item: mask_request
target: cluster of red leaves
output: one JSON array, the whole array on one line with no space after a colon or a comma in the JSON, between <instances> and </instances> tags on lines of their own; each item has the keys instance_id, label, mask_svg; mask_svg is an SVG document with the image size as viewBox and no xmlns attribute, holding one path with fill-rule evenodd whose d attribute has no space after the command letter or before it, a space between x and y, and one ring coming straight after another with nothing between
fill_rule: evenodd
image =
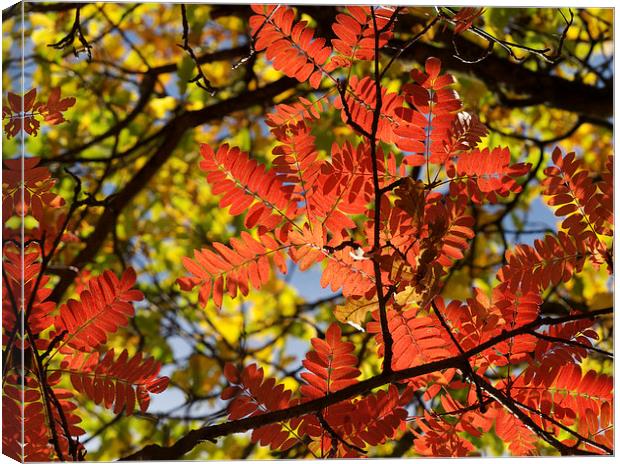
<instances>
[{"instance_id":1,"label":"cluster of red leaves","mask_svg":"<svg viewBox=\"0 0 620 464\"><path fill-rule=\"evenodd\" d=\"M384 47L392 36L391 30L387 27L394 10L386 7L379 7L375 9L375 17L374 22L369 8L364 6L348 6L343 13L337 15L332 28L337 37L330 42L339 55L333 58L339 66L346 67L351 65L354 61L359 60L372 61L375 56L375 40L377 40L379 48ZM377 30L381 31L378 38L375 37L375 21Z\"/></svg>"},{"instance_id":2,"label":"cluster of red leaves","mask_svg":"<svg viewBox=\"0 0 620 464\"><path fill-rule=\"evenodd\" d=\"M467 300L445 302L440 295L445 276L466 253L474 233L471 204L493 204L520 190L518 179L529 171L529 164L513 163L508 148L479 148L487 130L475 116L464 111L451 75L442 73L440 60L430 57L422 70L414 69L400 92L389 92L376 76L338 80L337 73L374 58L390 38L398 10L351 6L335 18L331 43L315 34L305 21L296 21L295 9L279 5L255 5L249 21L256 51L263 51L276 69L317 89L325 79L339 92L332 102L326 96L279 105L266 119L277 142L269 168L235 147L201 145L201 167L214 194L221 196L220 206L234 215L245 215L245 231L228 243L214 243L182 261L190 275L179 279L182 290L199 289L201 304L226 305L226 299L263 287L271 278L274 266L285 273L289 257L301 270L322 265L321 285L341 292L347 303L363 311L355 316L355 324L369 331L369 349L384 360L383 373L393 374L458 357L460 352L470 353L458 365L406 378L372 392L368 389L309 412L302 407L355 388L361 375L356 345L344 339L339 324L331 324L323 337L313 338L298 388L291 392L253 363L246 367L227 365L224 373L230 385L223 391L231 420L251 418L290 408L301 408L296 417L255 427L251 440L278 451L302 445L315 457L358 457L367 449L412 431L414 451L422 455L460 456L474 452L472 439L493 430L514 455L534 453L540 437L573 435L557 443L598 454L612 446L612 382L608 376L591 371L584 374L579 364L597 337L589 321L551 326L543 334L526 329L541 317L542 291L570 279L588 261L611 268L612 256L607 244L613 228L611 159L600 180L595 180L573 154L564 156L556 150L542 186L558 216L567 216L562 231L508 252L491 297L476 288ZM17 357L16 340L23 335L31 370L25 373L12 366L3 387L5 423L15 424L2 438L16 459L80 458L84 451L75 437L83 434L71 391L57 387L66 376L76 392L118 413L148 408L150 394L162 392L168 383L155 360L105 348L109 335L126 325L142 295L133 288L137 276L130 268L119 278L110 271L82 282L78 297L58 307L51 301L45 269L59 242L67 239L67 219L60 214L48 225L49 211L62 210L63 200L51 192L53 181L47 170L26 159L24 172L15 161L4 162L10 173L3 185L4 217L31 214L39 223L38 229L28 230L23 263L10 240L4 246L4 346L7 353ZM8 138L22 130L36 136L39 115L52 125L63 121L62 112L75 103L54 90L46 104L35 103L36 91L30 91L22 98L10 93L3 114ZM332 103L361 138L333 145L325 158L320 155L310 127ZM456 34L470 29L482 10L463 8L452 18ZM424 392L422 400L434 406L420 417L409 417L408 408L416 391ZM498 395L485 394L479 382L488 380L521 414L507 408ZM22 450L16 418L24 414L25 446ZM406 167L423 168L420 181L407 176ZM23 310L28 331L19 335L15 329ZM484 377L488 371L500 372L498 379ZM16 231L4 228L16 242Z\"/></svg>"},{"instance_id":3,"label":"cluster of red leaves","mask_svg":"<svg viewBox=\"0 0 620 464\"><path fill-rule=\"evenodd\" d=\"M555 215L565 217L561 226L564 230L555 235L548 235L541 240L536 240L533 247L526 245L520 245L507 255L507 264L498 275L513 290L520 288L525 291L532 289L542 289L570 280L573 274L580 271L587 258L596 267L606 263L611 273L613 266L612 250L606 245L604 238L613 236L613 208L610 202L610 194L613 190L612 185L612 162L610 158L600 180L595 182L581 161L572 152L564 156L557 147L551 156L555 165L545 169L546 178L542 183L549 207L557 208Z\"/></svg>"},{"instance_id":4,"label":"cluster of red leaves","mask_svg":"<svg viewBox=\"0 0 620 464\"><path fill-rule=\"evenodd\" d=\"M407 416L404 406L411 400L413 390L406 388L401 393L393 384L389 389L355 400L347 400L326 408L320 414L305 414L286 422L276 423L257 428L253 432L251 440L274 449L285 450L297 444L303 444L306 436L313 440L308 449L315 457L328 456L357 457L364 453L362 448L383 443L405 427ZM336 392L356 383L360 373L356 366L357 360L353 343L342 341L341 329L335 323L328 328L324 339L316 338L311 340L314 350L307 353L303 365L307 371L301 374L304 383L300 388L302 397L294 400L291 392L271 378L265 378L263 369L252 364L240 371L230 364L226 365L225 374L230 385L222 394L222 399L231 399L229 406L229 419L239 419L284 409Z\"/></svg>"},{"instance_id":5,"label":"cluster of red leaves","mask_svg":"<svg viewBox=\"0 0 620 464\"><path fill-rule=\"evenodd\" d=\"M319 88L326 61L331 53L331 47L324 47L325 39L314 39L314 29L307 26L305 21L294 22L295 14L294 10L286 6L274 5L252 5L252 9L256 14L250 18L250 28L255 41L255 47L257 51L266 50L267 57L274 62L274 66L284 72L287 76L296 78L301 82L308 81L312 87Z\"/></svg>"},{"instance_id":6,"label":"cluster of red leaves","mask_svg":"<svg viewBox=\"0 0 620 464\"><path fill-rule=\"evenodd\" d=\"M80 284L79 300L71 299L61 305L47 299L52 293L48 268L59 245L75 239L68 229L69 223L64 199L52 191L55 182L47 168L39 165L37 159L3 160L3 350L6 354L3 384L3 446L6 454L19 461L82 460L86 451L77 438L86 432L79 426L81 419L75 397L77 393L118 413L132 414L136 405L145 413L152 395L161 392L167 387L168 377L158 377L161 363L138 352L130 358L126 349L117 356L116 350L105 348L109 335L127 325L134 313L133 302L142 300L143 294L134 288L137 274L129 267L119 279L111 270L90 278ZM28 134L36 135L39 124L35 117L42 116L50 125L65 121L61 113L75 103L75 98L60 99L60 89L53 89L47 103L34 103L36 92L34 88L24 96L25 110L21 111L21 98L9 93L9 106L2 111L12 119L5 127L8 137L14 136L22 127ZM24 221L23 242L20 229L10 225L10 218L32 216L38 224L31 228ZM64 378L70 380L73 390L59 387ZM23 119L12 113L31 112ZM23 317L26 323L22 330L17 322ZM22 366L22 354L27 367ZM20 252L23 243L23 258Z\"/></svg>"},{"instance_id":7,"label":"cluster of red leaves","mask_svg":"<svg viewBox=\"0 0 620 464\"><path fill-rule=\"evenodd\" d=\"M2 111L2 117L5 121L4 130L8 140L21 132L21 130L32 136L36 136L40 127L41 121L51 125L56 125L65 121L63 113L75 104L76 100L75 97L71 97L61 98L61 93L60 88L53 88L50 92L47 101L43 100L36 101L37 89L33 88L22 96L9 92L7 95L7 104L3 104Z\"/></svg>"},{"instance_id":8,"label":"cluster of red leaves","mask_svg":"<svg viewBox=\"0 0 620 464\"><path fill-rule=\"evenodd\" d=\"M472 27L474 22L485 12L485 9L480 7L463 7L458 10L458 12L453 16L452 20L455 24L454 33L458 34L466 31Z\"/></svg>"},{"instance_id":9,"label":"cluster of red leaves","mask_svg":"<svg viewBox=\"0 0 620 464\"><path fill-rule=\"evenodd\" d=\"M392 359L390 368L396 372L458 356L460 350L476 352L468 358L469 374L450 368L415 377L372 394L356 395L316 411L254 429L252 440L280 451L300 444L316 457L363 455L366 448L397 436L409 427L405 408L414 390L424 391L424 400L438 404L443 412L428 411L414 423L414 450L423 455L463 456L475 450L467 435L478 437L494 428L513 454L533 454L540 436L494 397L487 395L484 415L478 381L487 371L509 368L494 385L510 393L521 411L537 425L546 438L575 425L590 440L586 443L564 440L563 444L600 454L610 443L611 386L606 376L589 372L582 380L579 362L596 337L589 321L550 327L542 339L524 330L509 338L502 334L530 326L540 318L541 293L547 287L572 278L589 258L594 264L611 263L611 253L601 236L611 235L613 220L611 197L611 160L601 180L595 181L574 155L563 156L556 150L543 187L558 215L568 215L561 232L509 251L491 298L478 288L468 300L445 302L440 296L444 275L467 253L474 228L471 204L494 204L522 189L517 180L529 172L529 164L512 162L508 147L478 147L488 131L474 115L464 112L451 75L442 73L440 60L429 57L423 71L414 69L400 93L388 92L375 78L351 76L345 85L334 76L337 71L374 58L377 48L387 43L397 13L385 8L349 7L335 18L331 47L303 22L296 22L293 8L282 6L255 6L250 22L257 50L264 50L275 68L316 88L325 77L336 84L335 108L340 108L343 122L363 137L332 146L326 159L320 157L310 127L322 115L330 90L320 97L276 106L267 119L276 143L269 169L236 148L224 145L216 152L203 144L201 166L214 193L223 196L219 205L234 215L245 214L246 231L226 244L215 243L183 261L191 276L178 279L183 291L199 287L201 304L225 305L224 294L232 298L264 285L271 277L273 264L285 273L287 256L303 271L320 263L323 268L322 286L341 291L347 302L334 314L340 321L363 327L374 336L377 357L385 357L389 333ZM360 373L354 344L342 341L340 328L332 323L323 339L315 338L303 364L306 369L297 392L287 390L255 365L226 369L230 419L236 420L295 407L356 385ZM464 8L453 18L457 34L470 28L483 10ZM406 166L424 167L426 181L408 178ZM581 397L586 387L598 393L595 399ZM534 394L540 388L554 388L559 394ZM386 328L382 322L381 305L385 307ZM361 227L354 219L360 217L367 219ZM562 340L579 340L577 347ZM372 148L371 140L384 143Z\"/></svg>"},{"instance_id":10,"label":"cluster of red leaves","mask_svg":"<svg viewBox=\"0 0 620 464\"><path fill-rule=\"evenodd\" d=\"M46 167L38 166L39 161L35 158L23 159L3 160L3 187L2 192L3 224L14 214L21 215L31 215L40 222L45 222L44 214L45 210L59 208L65 204L63 199L51 191L55 183Z\"/></svg>"}]
</instances>

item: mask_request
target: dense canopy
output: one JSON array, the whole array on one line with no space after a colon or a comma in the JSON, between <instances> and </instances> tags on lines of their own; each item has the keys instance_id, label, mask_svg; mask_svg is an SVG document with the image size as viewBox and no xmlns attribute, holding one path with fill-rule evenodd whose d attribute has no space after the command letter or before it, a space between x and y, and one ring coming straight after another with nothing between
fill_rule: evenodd
<instances>
[{"instance_id":1,"label":"dense canopy","mask_svg":"<svg viewBox=\"0 0 620 464\"><path fill-rule=\"evenodd\" d=\"M604 8L390 7L47 2L18 4L3 11L3 446L9 457L29 460L204 459L612 454L613 450L613 331L612 327L613 223L613 10ZM23 437L16 417L25 416Z\"/></svg>"}]
</instances>

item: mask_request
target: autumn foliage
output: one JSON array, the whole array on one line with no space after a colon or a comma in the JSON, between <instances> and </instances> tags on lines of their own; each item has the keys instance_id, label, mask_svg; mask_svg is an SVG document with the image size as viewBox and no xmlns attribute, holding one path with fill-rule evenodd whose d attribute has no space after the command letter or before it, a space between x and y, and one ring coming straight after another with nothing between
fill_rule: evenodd
<instances>
[{"instance_id":1,"label":"autumn foliage","mask_svg":"<svg viewBox=\"0 0 620 464\"><path fill-rule=\"evenodd\" d=\"M405 372L430 363L453 358L452 366L423 376L405 375L387 389L370 395L350 389L358 399L341 401L315 412L254 429L252 440L282 451L308 436L313 456L350 457L365 454L364 449L393 438L396 432L407 428L406 404L413 389L424 392L426 401L439 396L446 416L425 414L414 442L417 451L428 456L466 455L475 448L459 431L478 436L494 427L515 454L529 454L540 436L565 453L584 451L599 453L611 448L610 415L599 416L601 408L610 409L612 388L607 377L580 370L575 351L563 346L564 356L556 357L540 347L536 335L519 329L541 327L541 293L550 285L569 280L587 258L595 265L612 262L604 237L611 236L613 218L606 180L594 181L573 154L553 153L554 168L547 168L544 194L559 216L568 216L561 226L569 230L537 240L534 247L522 245L507 254L507 264L500 269L492 300L475 288L472 300L444 302L440 295L443 277L467 249L473 234L469 203L494 203L520 190L519 178L528 173L530 165L512 162L507 147L478 147L486 130L474 115L464 112L457 94L450 88L455 78L442 72L439 60L429 57L423 70L414 69L399 95L383 88L378 77L353 77L344 85L333 77L333 70L350 65L351 60L374 60L374 49L390 34L391 13L353 6L335 19L333 53L303 21L295 22L292 8L254 6L255 15L250 19L258 50L265 49L275 68L317 88L323 79L332 80L340 95L336 102L343 119L361 136L355 142L332 146L331 156L320 160L309 128L320 113L307 108L308 100L277 108L268 118L273 136L278 140L271 168L263 167L237 148L201 146L201 167L214 193L221 196L220 206L234 215L245 214L245 226L256 234L245 233L226 244L215 243L183 261L191 276L178 279L184 291L198 287L202 304L212 299L220 306L224 293L234 298L267 281L273 264L285 273L288 257L303 270L321 262L323 269L322 285L341 292L347 301L334 312L337 319L365 327L376 339L378 354L384 358L383 374ZM306 356L299 399L253 364L239 371L230 365L227 377L232 386L222 396L230 400L230 420L274 412L354 386L361 376L352 344L342 341L339 326L332 325ZM566 339L579 339L584 350L598 337L586 325L558 324L546 331L565 330ZM491 396L484 386L486 372L500 368L509 371L493 388L510 389L510 402ZM414 180L403 174L402 166L426 166L426 181ZM554 438L576 422L586 440ZM368 219L361 231L349 217L362 214ZM378 142L393 143L401 152L385 152ZM593 402L587 399L590 384L602 394ZM515 409L535 424L535 429L515 416ZM528 366L518 374L511 374L510 366ZM462 418L454 425L447 414ZM379 421L381 426L369 425L370 417ZM473 17L462 19L461 31Z\"/></svg>"},{"instance_id":2,"label":"autumn foliage","mask_svg":"<svg viewBox=\"0 0 620 464\"><path fill-rule=\"evenodd\" d=\"M52 290L49 272L50 262L61 243L76 239L68 230L70 211L65 201L51 191L55 183L47 168L38 165L38 159L4 160L3 173L3 395L3 450L12 459L33 461L66 460L83 460L86 451L78 438L86 432L80 426L81 418L74 397L79 394L118 413L124 410L130 416L136 408L147 411L151 394L161 393L168 384L168 377L159 377L160 363L138 352L130 357L127 350L118 353L113 349L105 349L108 336L127 324L134 313L133 302L143 300L142 292L134 288L137 274L129 267L119 279L112 271L88 279L79 295L79 300L71 299L60 305L48 300ZM32 89L22 97L8 93L9 106L4 109L6 137L16 136L22 131L35 137L40 123L35 115L44 115L45 121L52 124L64 122L63 112L75 103L75 98L60 99L60 89L53 89L47 104L37 103L33 106L36 89ZM24 227L23 242L19 228L6 227L10 218L32 216L37 220L38 227Z\"/></svg>"},{"instance_id":3,"label":"autumn foliage","mask_svg":"<svg viewBox=\"0 0 620 464\"><path fill-rule=\"evenodd\" d=\"M181 259L186 274L176 276L180 292L198 296L197 313L213 303L219 308L266 286L292 268L322 270L321 285L342 296L330 311L330 322L312 338L299 368L299 381L295 386L261 363L223 363L225 421L138 451L130 458L180 457L200 442L251 429L251 441L280 456L297 446L313 458L373 457L377 446L411 435L410 450L421 456L473 456L482 437L494 432L512 455L535 455L541 444L561 455L613 453L613 379L588 362L600 336L593 324L612 308L589 312L575 308L558 317L542 312L549 289L570 281L587 266L613 273L613 160L610 156L598 177L574 154L555 148L541 181L543 199L562 220L558 231L508 249L488 292L474 286L462 300L442 295L447 281L472 248L478 206L502 204L518 197L533 165L505 146L488 146L488 128L466 107L454 89L455 77L443 70L441 60L428 56L422 67L414 66L397 90L382 79L391 64L378 54L391 38L402 9L349 6L333 19L331 39L323 38L289 6L253 5L248 22L255 53L263 52L275 69L323 93L318 97L303 96L276 106L264 117L275 145L264 164L251 153L228 143L200 145L197 168L227 214L241 217L244 231L224 242L214 241ZM107 346L111 336L130 323L142 296L134 269L75 277L78 288L65 302L49 300L53 288L49 265L61 243L80 239L72 233L72 215L81 198L77 183L73 200L58 196L48 168L28 159L4 161L3 200L4 241L3 248L4 448L12 458L28 460L83 460L81 417L75 398L80 395L118 414L146 413L151 397L166 390L168 378L159 375L160 363L132 345L121 351ZM75 101L52 88L46 101L35 102L35 88L22 97L9 92L3 115L6 136L36 135L41 122L58 125ZM330 105L337 109L340 126L351 129L351 136L326 151L317 148L315 127ZM455 34L467 33L483 12L477 8L464 8L454 18ZM34 216L37 226L26 225L23 242L18 230L5 225L13 217ZM371 352L379 361L372 369L363 363L361 352ZM350 339L351 330L365 333L363 350ZM351 74L355 63L366 62L367 74ZM425 406L421 415L411 415L413 401ZM24 438L14 417L23 416Z\"/></svg>"}]
</instances>

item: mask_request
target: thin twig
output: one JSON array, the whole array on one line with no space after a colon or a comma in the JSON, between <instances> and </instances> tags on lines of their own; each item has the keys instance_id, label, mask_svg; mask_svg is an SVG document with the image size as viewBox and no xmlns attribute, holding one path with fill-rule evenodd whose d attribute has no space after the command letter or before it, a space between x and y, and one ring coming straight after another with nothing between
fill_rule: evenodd
<instances>
[{"instance_id":1,"label":"thin twig","mask_svg":"<svg viewBox=\"0 0 620 464\"><path fill-rule=\"evenodd\" d=\"M477 380L477 378L468 360L466 359L463 365L466 375L471 379L475 386L481 413L485 413L487 409L483 395L481 386ZM437 317L445 331L448 333L453 343L456 347L461 355L465 355L465 352L456 338L434 301L432 301L431 305Z\"/></svg>"},{"instance_id":2,"label":"thin twig","mask_svg":"<svg viewBox=\"0 0 620 464\"><path fill-rule=\"evenodd\" d=\"M190 46L189 41L190 32L189 23L187 17L186 8L185 4L181 4L183 35L183 44L178 44L179 47L186 51L191 58L195 65L197 70L197 75L188 81L195 84L199 87L208 92L212 96L214 96L217 90L211 83L204 73L197 57L192 47Z\"/></svg>"},{"instance_id":3,"label":"thin twig","mask_svg":"<svg viewBox=\"0 0 620 464\"><path fill-rule=\"evenodd\" d=\"M394 62L408 49L424 35L441 19L441 15L437 15L423 27L423 29L419 32L407 42L406 42L404 46L398 49L398 52L393 55L390 60L384 68L380 76L381 79Z\"/></svg>"},{"instance_id":4,"label":"thin twig","mask_svg":"<svg viewBox=\"0 0 620 464\"><path fill-rule=\"evenodd\" d=\"M608 351L592 346L572 340L565 339L558 337L551 336L546 334L531 331L530 334L540 339L554 343L560 343L568 345L574 346L588 350L594 351L612 359L614 358L614 354Z\"/></svg>"},{"instance_id":5,"label":"thin twig","mask_svg":"<svg viewBox=\"0 0 620 464\"><path fill-rule=\"evenodd\" d=\"M80 49L73 48L74 55L77 57L81 53L85 52L88 56L87 61L92 62L92 55L91 51L92 47L83 34L80 22L80 7L76 7L75 19L71 31L64 37L57 42L52 44L48 44L48 46L58 50L61 50L68 47L73 46L76 35L84 48Z\"/></svg>"},{"instance_id":6,"label":"thin twig","mask_svg":"<svg viewBox=\"0 0 620 464\"><path fill-rule=\"evenodd\" d=\"M374 197L374 232L373 251L377 252L380 248L381 204L381 200L382 194L380 186L377 153L377 147L378 143L377 136L382 107L382 99L381 76L379 68L379 37L375 11L375 7L371 6L371 10L374 32L374 70L375 92L375 108L374 108L369 141L372 166ZM379 314L384 347L384 356L383 371L387 373L392 372L393 342L392 334L390 333L386 306L387 302L383 289L381 268L378 261L375 257L372 261L375 277L375 281L379 310Z\"/></svg>"},{"instance_id":7,"label":"thin twig","mask_svg":"<svg viewBox=\"0 0 620 464\"><path fill-rule=\"evenodd\" d=\"M322 411L319 411L316 416L324 429L337 441L340 442L346 446L357 451L362 454L367 454L367 452L363 449L346 441L346 440L332 428L324 417Z\"/></svg>"}]
</instances>

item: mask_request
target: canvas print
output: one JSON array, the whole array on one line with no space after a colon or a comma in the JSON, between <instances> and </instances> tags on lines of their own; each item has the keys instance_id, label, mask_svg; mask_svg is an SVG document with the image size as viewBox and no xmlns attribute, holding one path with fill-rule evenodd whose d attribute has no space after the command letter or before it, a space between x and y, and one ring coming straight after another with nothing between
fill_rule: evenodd
<instances>
[{"instance_id":1,"label":"canvas print","mask_svg":"<svg viewBox=\"0 0 620 464\"><path fill-rule=\"evenodd\" d=\"M407 5L20 2L3 10L2 167L2 454L16 461L209 460L535 456L610 456L614 454L613 327L613 8L600 7L538 7Z\"/></svg>"}]
</instances>

